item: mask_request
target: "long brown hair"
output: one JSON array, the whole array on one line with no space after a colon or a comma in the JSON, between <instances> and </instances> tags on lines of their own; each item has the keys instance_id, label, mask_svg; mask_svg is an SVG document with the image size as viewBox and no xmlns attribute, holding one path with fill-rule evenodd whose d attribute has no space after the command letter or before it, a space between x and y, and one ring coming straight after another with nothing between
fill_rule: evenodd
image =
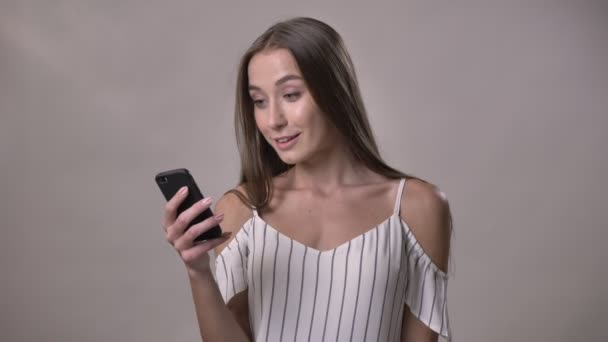
<instances>
[{"instance_id":1,"label":"long brown hair","mask_svg":"<svg viewBox=\"0 0 608 342\"><path fill-rule=\"evenodd\" d=\"M244 54L239 65L236 89L235 122L236 139L240 155L241 166L240 183L244 188L247 198L235 190L228 191L234 193L247 204L260 210L267 206L272 196L272 178L292 167L283 162L257 129L254 116L254 106L249 94L248 66L250 61L255 54L268 49L284 48L291 52L300 70L312 97L322 112L343 136L353 156L367 168L390 179L407 178L417 178L399 171L387 165L381 157L371 129L361 95L353 64L340 35L330 26L316 19L299 17L274 24L255 40L252 45Z\"/></svg>"}]
</instances>

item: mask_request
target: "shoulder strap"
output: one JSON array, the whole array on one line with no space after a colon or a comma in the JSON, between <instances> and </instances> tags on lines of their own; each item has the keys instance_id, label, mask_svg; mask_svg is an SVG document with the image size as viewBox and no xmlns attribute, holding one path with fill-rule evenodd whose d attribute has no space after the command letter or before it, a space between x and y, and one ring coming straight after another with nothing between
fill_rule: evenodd
<instances>
[{"instance_id":1,"label":"shoulder strap","mask_svg":"<svg viewBox=\"0 0 608 342\"><path fill-rule=\"evenodd\" d=\"M402 195L403 192L406 179L404 178L402 178L399 184L399 185L395 202L394 212L394 215L399 214L400 209L401 205L401 201Z\"/></svg>"}]
</instances>

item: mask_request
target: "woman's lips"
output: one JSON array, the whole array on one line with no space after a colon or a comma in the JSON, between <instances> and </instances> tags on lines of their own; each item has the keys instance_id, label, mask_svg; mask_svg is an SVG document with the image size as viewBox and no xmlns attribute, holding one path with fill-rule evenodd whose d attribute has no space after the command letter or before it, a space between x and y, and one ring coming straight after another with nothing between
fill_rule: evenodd
<instances>
[{"instance_id":1,"label":"woman's lips","mask_svg":"<svg viewBox=\"0 0 608 342\"><path fill-rule=\"evenodd\" d=\"M276 146L281 150L285 150L289 149L295 145L297 141L300 134L300 133L297 134L292 136L286 141L280 142L279 139L275 139Z\"/></svg>"}]
</instances>

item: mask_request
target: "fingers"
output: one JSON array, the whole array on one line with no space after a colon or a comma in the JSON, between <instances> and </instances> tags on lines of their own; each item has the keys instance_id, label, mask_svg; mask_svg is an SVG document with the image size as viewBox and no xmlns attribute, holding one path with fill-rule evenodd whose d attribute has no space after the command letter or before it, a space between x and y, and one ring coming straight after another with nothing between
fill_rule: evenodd
<instances>
[{"instance_id":1,"label":"fingers","mask_svg":"<svg viewBox=\"0 0 608 342\"><path fill-rule=\"evenodd\" d=\"M167 202L164 208L163 222L163 226L166 232L171 223L172 225L176 218L177 210L179 206L187 196L188 192L188 187L184 186Z\"/></svg>"},{"instance_id":2,"label":"fingers","mask_svg":"<svg viewBox=\"0 0 608 342\"><path fill-rule=\"evenodd\" d=\"M207 219L197 224L192 226L185 231L179 238L175 239L173 245L178 250L184 250L191 247L195 243L194 240L199 236L205 232L219 224L223 219L224 215L222 214Z\"/></svg>"},{"instance_id":3,"label":"fingers","mask_svg":"<svg viewBox=\"0 0 608 342\"><path fill-rule=\"evenodd\" d=\"M181 236L188 227L191 221L195 218L201 213L205 210L208 209L212 201L211 198L206 198L194 204L189 208L183 211L167 229L167 238L169 242L173 242Z\"/></svg>"},{"instance_id":4,"label":"fingers","mask_svg":"<svg viewBox=\"0 0 608 342\"><path fill-rule=\"evenodd\" d=\"M188 227L195 218L210 207L212 202L211 198L204 199L194 204L189 208L177 215L177 211L180 206L188 195L188 191L187 187L183 187L165 204L163 219L163 227L166 233L166 239L175 249L186 264L200 264L201 260L205 260L205 254L226 241L230 237L231 233L224 233L221 237L199 242L193 242L197 237L219 224L223 219L223 214L208 218L197 224Z\"/></svg>"},{"instance_id":5,"label":"fingers","mask_svg":"<svg viewBox=\"0 0 608 342\"><path fill-rule=\"evenodd\" d=\"M190 248L179 253L186 264L195 262L200 259L201 255L205 254L219 245L225 242L231 236L231 232L225 232L220 237L196 243L195 245Z\"/></svg>"}]
</instances>

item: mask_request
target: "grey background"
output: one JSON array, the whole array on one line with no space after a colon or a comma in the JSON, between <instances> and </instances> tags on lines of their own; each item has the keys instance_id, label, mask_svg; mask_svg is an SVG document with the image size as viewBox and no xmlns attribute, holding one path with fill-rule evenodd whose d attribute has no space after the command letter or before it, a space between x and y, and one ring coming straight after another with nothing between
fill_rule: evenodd
<instances>
[{"instance_id":1,"label":"grey background","mask_svg":"<svg viewBox=\"0 0 608 342\"><path fill-rule=\"evenodd\" d=\"M608 316L607 217L608 133L608 3L604 1L417 1L376 3L344 1L266 2L142 1L0 1L0 158L1 162L0 313L0 341L197 341L198 333L186 275L178 257L164 239L160 224L163 199L152 179L156 172L175 167L189 167L206 195L217 198L236 183L239 168L232 127L234 87L238 57L260 33L275 21L301 15L317 17L335 27L343 36L354 60L372 125L385 158L394 166L437 183L450 199L455 221L452 278L449 291L452 328L456 341L607 341Z\"/></svg>"}]
</instances>

